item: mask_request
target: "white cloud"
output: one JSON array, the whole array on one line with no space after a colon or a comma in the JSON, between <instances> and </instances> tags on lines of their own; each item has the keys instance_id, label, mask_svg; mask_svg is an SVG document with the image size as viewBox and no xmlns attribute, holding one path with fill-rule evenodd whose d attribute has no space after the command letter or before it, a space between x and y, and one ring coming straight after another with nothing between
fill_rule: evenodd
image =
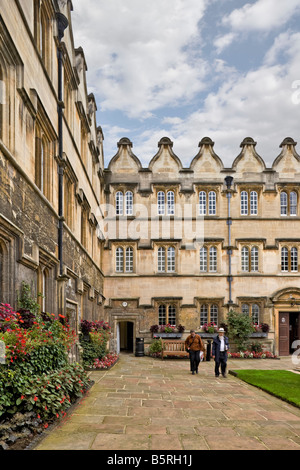
<instances>
[{"instance_id":1,"label":"white cloud","mask_svg":"<svg viewBox=\"0 0 300 470\"><path fill-rule=\"evenodd\" d=\"M277 27L281 27L290 20L295 13L300 9L300 0L258 0L253 4L247 3L242 8L236 9L230 13L230 14L223 18L223 24L230 27L232 30L241 32L257 30L262 31L270 31Z\"/></svg>"},{"instance_id":2,"label":"white cloud","mask_svg":"<svg viewBox=\"0 0 300 470\"><path fill-rule=\"evenodd\" d=\"M237 35L236 33L231 32L229 33L218 37L214 42L218 55L236 39Z\"/></svg>"},{"instance_id":3,"label":"white cloud","mask_svg":"<svg viewBox=\"0 0 300 470\"><path fill-rule=\"evenodd\" d=\"M198 22L204 15L206 0L153 0L149 3L138 0L126 0L125 6L123 0L96 1L92 0L77 1L73 15L75 41L76 47L83 45L89 69L89 77L101 102L101 110L122 110L130 117L149 118L154 110L166 105L178 105L183 101L189 101L201 90L205 87L205 78L208 68L205 62L193 49L194 42L199 33Z\"/></svg>"}]
</instances>

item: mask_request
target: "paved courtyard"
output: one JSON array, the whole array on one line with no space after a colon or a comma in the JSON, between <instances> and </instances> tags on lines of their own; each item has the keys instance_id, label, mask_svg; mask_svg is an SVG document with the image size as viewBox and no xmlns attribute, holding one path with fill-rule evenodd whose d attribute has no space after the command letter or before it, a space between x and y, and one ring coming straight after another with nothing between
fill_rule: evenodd
<instances>
[{"instance_id":1,"label":"paved courtyard","mask_svg":"<svg viewBox=\"0 0 300 470\"><path fill-rule=\"evenodd\" d=\"M95 383L87 395L73 411L71 415L46 434L34 450L245 450L300 450L300 410L268 394L245 383L230 374L226 377L214 378L214 361L201 363L198 375L191 375L189 371L189 361L182 359L170 359L162 360L122 353L119 361L111 370L91 372L90 377ZM280 369L291 370L295 368L290 357L277 360L228 360L228 370L247 369Z\"/></svg>"}]
</instances>

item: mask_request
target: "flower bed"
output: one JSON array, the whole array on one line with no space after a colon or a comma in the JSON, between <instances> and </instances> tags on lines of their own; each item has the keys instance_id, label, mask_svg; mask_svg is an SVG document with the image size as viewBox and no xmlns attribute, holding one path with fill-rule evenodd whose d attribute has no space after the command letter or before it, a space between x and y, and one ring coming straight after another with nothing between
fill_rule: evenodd
<instances>
[{"instance_id":1,"label":"flower bed","mask_svg":"<svg viewBox=\"0 0 300 470\"><path fill-rule=\"evenodd\" d=\"M104 357L102 359L96 358L93 364L90 368L92 370L107 370L109 369L118 361L119 357L118 355L113 353L109 353Z\"/></svg>"},{"instance_id":2,"label":"flower bed","mask_svg":"<svg viewBox=\"0 0 300 470\"><path fill-rule=\"evenodd\" d=\"M231 359L277 359L277 356L273 354L268 351L263 352L247 351L242 351L238 352L228 352L228 358Z\"/></svg>"}]
</instances>

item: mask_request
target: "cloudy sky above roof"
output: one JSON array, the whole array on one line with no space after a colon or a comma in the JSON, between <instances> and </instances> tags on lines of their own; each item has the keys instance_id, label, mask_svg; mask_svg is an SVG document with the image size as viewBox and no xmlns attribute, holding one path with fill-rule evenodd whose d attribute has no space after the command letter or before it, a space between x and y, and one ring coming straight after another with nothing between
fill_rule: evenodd
<instances>
[{"instance_id":1,"label":"cloudy sky above roof","mask_svg":"<svg viewBox=\"0 0 300 470\"><path fill-rule=\"evenodd\" d=\"M88 92L95 94L98 108L97 121L104 131L105 165L116 154L118 140L127 136L133 143L133 152L146 167L157 151L158 140L167 135L174 143L173 150L187 168L198 151L198 142L207 135L215 142L214 149L226 167L230 167L240 151L240 142L249 135L257 142L256 150L269 168L280 151L279 146L285 137L290 137L299 142L300 123L300 0L164 0L74 0L72 18L75 47L83 46L88 67L87 78Z\"/></svg>"}]
</instances>

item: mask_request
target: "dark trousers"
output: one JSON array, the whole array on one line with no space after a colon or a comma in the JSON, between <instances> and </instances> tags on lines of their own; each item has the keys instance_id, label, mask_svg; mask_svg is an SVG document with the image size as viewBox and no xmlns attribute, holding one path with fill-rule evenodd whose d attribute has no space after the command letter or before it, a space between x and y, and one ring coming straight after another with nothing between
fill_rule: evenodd
<instances>
[{"instance_id":1,"label":"dark trousers","mask_svg":"<svg viewBox=\"0 0 300 470\"><path fill-rule=\"evenodd\" d=\"M190 358L190 367L192 372L198 370L198 368L200 361L200 351L194 351L190 350L189 352Z\"/></svg>"},{"instance_id":2,"label":"dark trousers","mask_svg":"<svg viewBox=\"0 0 300 470\"><path fill-rule=\"evenodd\" d=\"M220 352L219 355L219 361L215 360L215 375L219 375L219 369L221 365L221 371L222 375L224 375L226 371L227 360L226 359L226 353L224 352Z\"/></svg>"}]
</instances>

